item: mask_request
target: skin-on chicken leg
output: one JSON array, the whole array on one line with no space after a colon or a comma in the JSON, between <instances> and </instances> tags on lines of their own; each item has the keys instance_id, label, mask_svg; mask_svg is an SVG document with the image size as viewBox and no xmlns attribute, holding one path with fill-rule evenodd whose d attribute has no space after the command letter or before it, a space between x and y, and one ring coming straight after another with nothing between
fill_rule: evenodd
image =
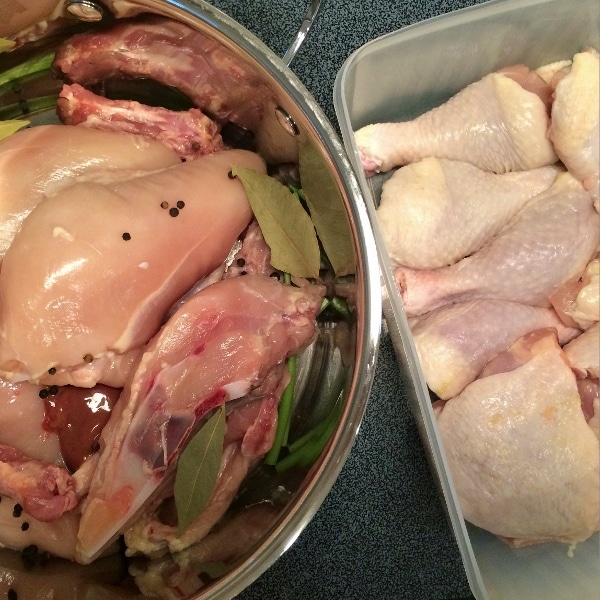
<instances>
[{"instance_id":1,"label":"skin-on chicken leg","mask_svg":"<svg viewBox=\"0 0 600 600\"><path fill-rule=\"evenodd\" d=\"M515 69L516 74L492 73L463 89L444 104L431 110L412 121L371 124L356 131L355 138L365 173L371 175L430 156L470 162L481 169L497 173L535 168L555 163L557 156L547 136L549 121L546 103L538 93L529 91L520 83L532 76L543 82L535 73L524 73Z\"/></svg>"},{"instance_id":2,"label":"skin-on chicken leg","mask_svg":"<svg viewBox=\"0 0 600 600\"><path fill-rule=\"evenodd\" d=\"M468 163L430 157L400 168L383 185L377 216L385 245L393 265L427 269L450 265L479 249L509 221L531 198L550 187L559 172L557 167L551 166L519 172L498 175L483 171Z\"/></svg>"},{"instance_id":3,"label":"skin-on chicken leg","mask_svg":"<svg viewBox=\"0 0 600 600\"><path fill-rule=\"evenodd\" d=\"M550 306L549 297L560 285L582 272L597 250L600 236L598 217L588 193L568 172L559 174L552 187L540 194L525 206L502 232L478 252L448 267L431 270L399 268L394 271L408 316L419 315L444 305L479 298L492 298L510 300L536 306Z\"/></svg>"}]
</instances>

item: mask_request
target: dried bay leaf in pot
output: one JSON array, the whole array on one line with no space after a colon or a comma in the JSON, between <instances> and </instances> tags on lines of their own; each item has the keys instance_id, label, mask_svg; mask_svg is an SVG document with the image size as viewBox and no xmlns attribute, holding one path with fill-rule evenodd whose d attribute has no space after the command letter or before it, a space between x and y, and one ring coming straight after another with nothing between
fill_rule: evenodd
<instances>
[{"instance_id":1,"label":"dried bay leaf in pot","mask_svg":"<svg viewBox=\"0 0 600 600\"><path fill-rule=\"evenodd\" d=\"M239 178L243 185L253 211L266 241L271 250L271 263L274 268L297 277L318 278L320 263L320 251L315 229L309 215L304 209L298 197L285 186L273 178L245 168L233 167L232 173Z\"/></svg>"},{"instance_id":2,"label":"dried bay leaf in pot","mask_svg":"<svg viewBox=\"0 0 600 600\"><path fill-rule=\"evenodd\" d=\"M225 432L225 406L221 405L192 439L179 457L174 489L178 520L179 535L196 519L209 500L219 473Z\"/></svg>"},{"instance_id":3,"label":"dried bay leaf in pot","mask_svg":"<svg viewBox=\"0 0 600 600\"><path fill-rule=\"evenodd\" d=\"M299 144L299 163L300 177L305 198L311 217L328 259L337 277L355 273L355 257L351 231L345 207L337 184L332 175L330 168L314 145L308 141L304 141Z\"/></svg>"}]
</instances>

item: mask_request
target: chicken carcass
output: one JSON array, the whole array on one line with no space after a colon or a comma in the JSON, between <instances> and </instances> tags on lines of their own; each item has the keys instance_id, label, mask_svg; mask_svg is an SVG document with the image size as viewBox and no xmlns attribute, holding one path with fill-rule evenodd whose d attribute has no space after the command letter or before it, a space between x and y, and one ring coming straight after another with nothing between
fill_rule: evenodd
<instances>
[{"instance_id":1,"label":"chicken carcass","mask_svg":"<svg viewBox=\"0 0 600 600\"><path fill-rule=\"evenodd\" d=\"M395 166L400 166L431 156L469 162L483 170L499 173L537 168L556 162L557 156L547 136L549 121L547 106L547 85L535 73L514 68L507 72L492 73L464 88L444 104L429 111L411 121L367 125L355 132L355 140L366 175L388 171Z\"/></svg>"},{"instance_id":2,"label":"chicken carcass","mask_svg":"<svg viewBox=\"0 0 600 600\"><path fill-rule=\"evenodd\" d=\"M187 111L173 111L160 107L151 107L132 100L111 100L97 95L77 84L63 86L57 104L57 113L62 122L69 125L76 125L101 130L137 134L160 142L172 150L181 158L187 160L225 149L219 131L219 126L195 107Z\"/></svg>"},{"instance_id":3,"label":"chicken carcass","mask_svg":"<svg viewBox=\"0 0 600 600\"><path fill-rule=\"evenodd\" d=\"M549 166L516 173L495 174L483 171L468 163L430 157L398 169L383 185L377 215L385 246L393 266L405 266L422 269L430 269L450 265L479 249L495 234L534 196L551 186L559 171L555 166Z\"/></svg>"},{"instance_id":4,"label":"chicken carcass","mask_svg":"<svg viewBox=\"0 0 600 600\"><path fill-rule=\"evenodd\" d=\"M596 208L600 213L600 151L600 65L598 52L593 47L574 55L570 71L563 77L559 77L555 88L551 116L549 135L557 154L572 175L579 180L592 196Z\"/></svg>"},{"instance_id":5,"label":"chicken carcass","mask_svg":"<svg viewBox=\"0 0 600 600\"><path fill-rule=\"evenodd\" d=\"M233 399L243 397L259 386L271 370L290 355L295 354L310 342L315 332L315 320L324 292L321 286L298 288L281 284L271 277L247 275L218 282L205 288L180 307L149 345L131 382L125 389L102 434L100 457L83 510L78 546L78 561L85 563L92 561L114 538L127 529L138 512L152 497L175 465L178 453L197 424L209 411Z\"/></svg>"},{"instance_id":6,"label":"chicken carcass","mask_svg":"<svg viewBox=\"0 0 600 600\"><path fill-rule=\"evenodd\" d=\"M503 300L479 299L445 306L421 316L408 319L427 386L441 399L449 399L460 393L466 386L477 378L489 360L506 349L519 338L535 330L552 327L556 330L561 344L568 342L579 334L580 330L565 326L552 309L535 307Z\"/></svg>"},{"instance_id":7,"label":"chicken carcass","mask_svg":"<svg viewBox=\"0 0 600 600\"><path fill-rule=\"evenodd\" d=\"M63 189L37 206L25 220L5 256L0 274L0 371L9 380L35 380L52 368L71 367L89 362L107 352L123 353L141 346L156 332L168 308L199 279L212 271L225 260L235 240L250 221L252 214L247 197L240 182L226 175L237 164L265 173L265 162L255 153L235 150L216 153L157 172L116 184L78 183Z\"/></svg>"},{"instance_id":8,"label":"chicken carcass","mask_svg":"<svg viewBox=\"0 0 600 600\"><path fill-rule=\"evenodd\" d=\"M4 255L24 219L41 200L57 193L59 189L72 184L79 178L103 176L114 179L125 179L144 172L162 169L180 163L178 157L161 143L147 140L139 136L86 130L82 128L46 125L22 130L0 142L0 233L0 256Z\"/></svg>"},{"instance_id":9,"label":"chicken carcass","mask_svg":"<svg viewBox=\"0 0 600 600\"><path fill-rule=\"evenodd\" d=\"M421 270L398 267L394 272L408 316L419 315L444 305L479 298L503 299L542 307L550 305L549 299L558 287L582 271L597 251L600 237L597 214L587 191L567 171L558 175L553 185L530 201L497 236L479 251L450 266L431 270Z\"/></svg>"},{"instance_id":10,"label":"chicken carcass","mask_svg":"<svg viewBox=\"0 0 600 600\"><path fill-rule=\"evenodd\" d=\"M475 380L459 395L445 404L437 416L438 427L463 512L468 521L499 536L514 547L550 540L571 543L585 540L600 527L600 445L584 416L574 376L552 332L544 336L531 335L517 343L520 347L517 352L523 356L529 347L529 356L520 367Z\"/></svg>"}]
</instances>

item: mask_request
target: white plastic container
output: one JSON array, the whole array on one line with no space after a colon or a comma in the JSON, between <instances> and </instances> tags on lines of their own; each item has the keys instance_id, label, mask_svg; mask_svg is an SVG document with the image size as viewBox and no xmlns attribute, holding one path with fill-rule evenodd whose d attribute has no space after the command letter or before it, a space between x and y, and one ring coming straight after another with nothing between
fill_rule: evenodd
<instances>
[{"instance_id":1,"label":"white plastic container","mask_svg":"<svg viewBox=\"0 0 600 600\"><path fill-rule=\"evenodd\" d=\"M596 0L494 0L410 26L372 41L353 53L340 70L334 87L334 104L344 141L366 199L373 199L369 211L379 251L384 293L384 314L394 345L400 368L411 387L412 406L429 459L443 496L473 594L479 600L598 600L600 596L600 537L598 533L573 549L564 544L549 543L513 550L487 532L466 523L462 515L437 429L428 392L419 364L407 321L378 229L375 212L383 176L365 179L352 132L369 123L408 120L442 103L470 83L501 67L521 63L533 68L558 60L567 59L587 45L600 46L600 2Z\"/></svg>"}]
</instances>

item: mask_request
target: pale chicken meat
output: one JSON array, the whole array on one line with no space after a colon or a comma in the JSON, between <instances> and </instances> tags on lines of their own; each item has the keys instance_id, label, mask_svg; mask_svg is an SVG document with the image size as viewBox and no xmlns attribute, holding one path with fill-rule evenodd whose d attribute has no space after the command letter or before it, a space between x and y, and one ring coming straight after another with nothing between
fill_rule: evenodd
<instances>
[{"instance_id":1,"label":"pale chicken meat","mask_svg":"<svg viewBox=\"0 0 600 600\"><path fill-rule=\"evenodd\" d=\"M27 382L15 383L10 383L0 379L0 444L12 446L31 458L59 465L63 464L58 436L44 427L45 410L44 403L40 397L41 386L31 384Z\"/></svg>"},{"instance_id":2,"label":"pale chicken meat","mask_svg":"<svg viewBox=\"0 0 600 600\"><path fill-rule=\"evenodd\" d=\"M560 170L552 166L520 172L495 174L480 170L469 163L430 157L400 168L383 184L377 218L386 248L393 265L424 269L436 268L450 265L480 249L490 238L500 231L517 212L533 197L550 187Z\"/></svg>"},{"instance_id":3,"label":"pale chicken meat","mask_svg":"<svg viewBox=\"0 0 600 600\"><path fill-rule=\"evenodd\" d=\"M596 210L600 210L600 181L599 177L600 163L600 65L598 52L593 47L574 55L571 67L565 77L559 77L555 89L551 115L550 138L559 157L573 176L582 182L593 198Z\"/></svg>"},{"instance_id":4,"label":"pale chicken meat","mask_svg":"<svg viewBox=\"0 0 600 600\"><path fill-rule=\"evenodd\" d=\"M355 132L355 140L365 173L369 175L413 162L429 156L469 162L483 170L499 173L537 168L556 162L557 156L547 136L549 122L546 93L543 80L534 73L513 72L507 73L492 73L464 88L446 102L411 121L369 124ZM529 79L538 79L542 86L529 86Z\"/></svg>"},{"instance_id":5,"label":"pale chicken meat","mask_svg":"<svg viewBox=\"0 0 600 600\"><path fill-rule=\"evenodd\" d=\"M175 465L178 454L198 421L213 409L227 402L247 395L261 384L271 370L292 354L296 354L311 341L315 333L315 320L324 292L321 286L298 288L281 284L271 277L249 275L218 282L207 287L191 298L176 312L149 345L132 380L126 387L102 434L100 458L84 505L77 549L78 561L85 563L94 560L103 549L130 526L133 520L157 491Z\"/></svg>"},{"instance_id":6,"label":"pale chicken meat","mask_svg":"<svg viewBox=\"0 0 600 600\"><path fill-rule=\"evenodd\" d=\"M468 521L501 537L514 547L544 541L578 542L586 539L600 527L600 448L598 440L584 418L575 378L553 333L521 342L520 354L528 345L530 357L520 367L476 380L459 395L446 403L437 416L438 427L464 516Z\"/></svg>"},{"instance_id":7,"label":"pale chicken meat","mask_svg":"<svg viewBox=\"0 0 600 600\"><path fill-rule=\"evenodd\" d=\"M549 299L558 287L582 271L597 251L600 235L597 215L587 191L569 173L559 173L552 187L537 196L523 208L503 230L478 252L450 266L431 270L421 270L399 267L394 272L408 316L419 315L444 305L479 298L491 298L509 300L542 307L551 305Z\"/></svg>"},{"instance_id":8,"label":"pale chicken meat","mask_svg":"<svg viewBox=\"0 0 600 600\"><path fill-rule=\"evenodd\" d=\"M572 369L575 373L583 411L588 423L600 440L600 325L596 323L581 335L566 345L564 350Z\"/></svg>"},{"instance_id":9,"label":"pale chicken meat","mask_svg":"<svg viewBox=\"0 0 600 600\"><path fill-rule=\"evenodd\" d=\"M81 178L101 177L115 179L125 179L146 171L152 171L175 165L180 162L176 154L160 143L138 136L87 130L83 128L48 125L21 130L0 143L0 233L0 258L5 253L25 218L38 203Z\"/></svg>"},{"instance_id":10,"label":"pale chicken meat","mask_svg":"<svg viewBox=\"0 0 600 600\"><path fill-rule=\"evenodd\" d=\"M552 309L535 307L503 300L480 299L445 306L409 321L417 352L427 385L440 399L449 399L460 393L464 388L478 377L485 366L493 357L507 349L513 342L530 332L545 328L554 328L562 345L579 335L580 329L565 326Z\"/></svg>"},{"instance_id":11,"label":"pale chicken meat","mask_svg":"<svg viewBox=\"0 0 600 600\"><path fill-rule=\"evenodd\" d=\"M594 257L588 264L583 271L572 278L555 291L550 297L550 301L560 317L567 325L579 327L585 330L600 320L600 258Z\"/></svg>"},{"instance_id":12,"label":"pale chicken meat","mask_svg":"<svg viewBox=\"0 0 600 600\"><path fill-rule=\"evenodd\" d=\"M210 273L225 260L234 242L251 219L252 212L241 183L227 175L234 164L265 172L264 162L258 155L245 151L223 151L131 180L114 184L78 183L63 189L37 206L26 219L5 256L0 274L0 372L8 380L36 379L52 368L66 368L90 362L108 352L123 353L144 345L158 328L167 309L200 278Z\"/></svg>"},{"instance_id":13,"label":"pale chicken meat","mask_svg":"<svg viewBox=\"0 0 600 600\"><path fill-rule=\"evenodd\" d=\"M35 545L42 552L48 552L55 556L71 560L75 559L75 548L79 523L80 515L77 509L72 510L63 514L57 519L50 521L39 521L26 512L20 513L14 509L16 502L4 497L0 503L0 543L2 547L20 550ZM23 527L26 522L27 526Z\"/></svg>"}]
</instances>

